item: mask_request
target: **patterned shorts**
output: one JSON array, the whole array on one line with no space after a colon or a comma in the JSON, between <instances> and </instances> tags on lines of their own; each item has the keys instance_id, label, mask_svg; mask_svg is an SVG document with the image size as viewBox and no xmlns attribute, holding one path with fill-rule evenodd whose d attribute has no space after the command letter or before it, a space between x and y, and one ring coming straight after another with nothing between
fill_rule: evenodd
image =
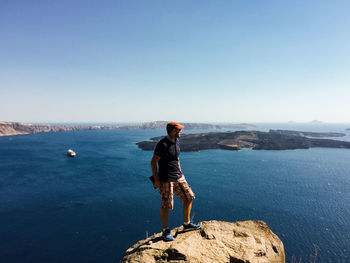
<instances>
[{"instance_id":1,"label":"patterned shorts","mask_svg":"<svg viewBox=\"0 0 350 263\"><path fill-rule=\"evenodd\" d=\"M160 183L160 188L159 192L162 200L161 205L162 208L167 208L165 209L172 210L173 208L173 191L177 195L182 202L191 201L195 198L195 196L187 182L184 176L183 176L174 182L168 182Z\"/></svg>"}]
</instances>

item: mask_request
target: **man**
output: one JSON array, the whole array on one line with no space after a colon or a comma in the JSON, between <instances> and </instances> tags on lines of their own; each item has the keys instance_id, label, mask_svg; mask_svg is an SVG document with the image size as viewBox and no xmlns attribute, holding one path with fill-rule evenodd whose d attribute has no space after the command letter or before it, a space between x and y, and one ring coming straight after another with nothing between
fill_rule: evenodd
<instances>
[{"instance_id":1,"label":"man","mask_svg":"<svg viewBox=\"0 0 350 263\"><path fill-rule=\"evenodd\" d=\"M178 196L183 203L184 223L184 230L200 229L200 225L196 225L190 222L190 214L193 200L195 196L182 173L179 158L180 148L178 139L184 126L176 122L169 122L166 127L168 135L159 141L155 149L151 164L153 175L155 180L154 185L155 188L159 188L159 192L161 197L161 209L160 211L162 224L163 228L162 237L165 241L171 241L175 238L170 233L168 226L168 210L173 210L173 191ZM159 172L157 168L157 162L159 167Z\"/></svg>"}]
</instances>

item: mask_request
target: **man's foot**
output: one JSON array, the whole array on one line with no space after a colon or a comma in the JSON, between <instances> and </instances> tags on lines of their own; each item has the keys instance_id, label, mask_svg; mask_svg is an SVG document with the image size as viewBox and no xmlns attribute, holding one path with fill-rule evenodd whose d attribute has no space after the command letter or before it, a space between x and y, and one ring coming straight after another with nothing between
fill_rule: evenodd
<instances>
[{"instance_id":1,"label":"man's foot","mask_svg":"<svg viewBox=\"0 0 350 263\"><path fill-rule=\"evenodd\" d=\"M189 224L183 224L184 231L194 230L202 228L201 227L201 225L197 225L190 222Z\"/></svg>"},{"instance_id":2,"label":"man's foot","mask_svg":"<svg viewBox=\"0 0 350 263\"><path fill-rule=\"evenodd\" d=\"M174 239L175 238L171 235L170 230L171 229L167 229L162 232L162 237L164 241L173 241Z\"/></svg>"}]
</instances>

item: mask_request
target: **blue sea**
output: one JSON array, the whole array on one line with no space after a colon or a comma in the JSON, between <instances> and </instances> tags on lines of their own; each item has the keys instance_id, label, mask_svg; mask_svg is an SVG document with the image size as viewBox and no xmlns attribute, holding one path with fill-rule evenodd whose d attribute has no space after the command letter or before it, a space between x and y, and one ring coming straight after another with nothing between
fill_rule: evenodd
<instances>
[{"instance_id":1,"label":"blue sea","mask_svg":"<svg viewBox=\"0 0 350 263\"><path fill-rule=\"evenodd\" d=\"M0 137L0 262L6 263L21 262L63 262L68 263L84 262L117 263L122 259L124 251L137 241L162 230L159 213L160 201L159 195L147 178L151 175L150 162L153 152L139 150L136 143L166 133L158 130L107 130L103 131L79 131ZM192 212L193 221L216 220L234 221L249 220L264 220L284 243L287 261L308 262L313 261L316 245L318 253L316 262L350 262L350 149L313 148L308 150L260 151L244 149L240 151L214 150L187 153L183 152L180 156L182 168L187 179L196 194ZM309 131L343 132L348 135L337 139L350 141L350 133L345 131L350 125L334 124L257 124L257 129L265 131L271 128L291 129ZM175 196L175 209L169 213L169 227L180 226L183 221L181 203ZM70 147L77 153L77 158L67 158L65 154ZM197 132L184 130L184 133Z\"/></svg>"}]
</instances>

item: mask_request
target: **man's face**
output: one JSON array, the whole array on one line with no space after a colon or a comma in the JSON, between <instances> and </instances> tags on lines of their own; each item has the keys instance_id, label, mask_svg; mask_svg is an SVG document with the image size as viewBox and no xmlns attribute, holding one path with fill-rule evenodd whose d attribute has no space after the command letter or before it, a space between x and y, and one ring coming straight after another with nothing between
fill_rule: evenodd
<instances>
[{"instance_id":1,"label":"man's face","mask_svg":"<svg viewBox=\"0 0 350 263\"><path fill-rule=\"evenodd\" d=\"M182 130L180 129L174 128L171 133L171 137L174 138L179 138L181 135Z\"/></svg>"}]
</instances>

